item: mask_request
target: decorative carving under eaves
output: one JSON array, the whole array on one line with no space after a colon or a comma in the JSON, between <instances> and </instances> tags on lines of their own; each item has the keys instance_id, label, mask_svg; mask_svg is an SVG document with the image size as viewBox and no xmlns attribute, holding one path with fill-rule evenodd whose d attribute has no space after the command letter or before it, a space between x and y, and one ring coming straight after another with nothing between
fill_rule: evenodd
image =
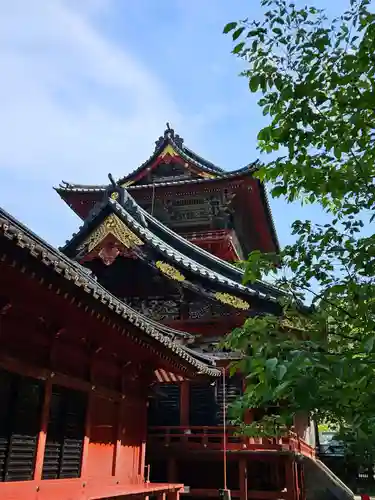
<instances>
[{"instance_id":1,"label":"decorative carving under eaves","mask_svg":"<svg viewBox=\"0 0 375 500\"><path fill-rule=\"evenodd\" d=\"M238 309L247 310L251 307L250 306L249 303L235 296L228 293L218 292L217 291L214 295L215 298L225 304L227 304Z\"/></svg>"},{"instance_id":2,"label":"decorative carving under eaves","mask_svg":"<svg viewBox=\"0 0 375 500\"><path fill-rule=\"evenodd\" d=\"M168 277L174 280L179 281L183 281L185 280L185 276L177 269L171 265L165 262L161 261L156 261L155 265L159 270L161 272Z\"/></svg>"},{"instance_id":3,"label":"decorative carving under eaves","mask_svg":"<svg viewBox=\"0 0 375 500\"><path fill-rule=\"evenodd\" d=\"M107 236L111 235L126 248L133 248L137 246L143 245L143 241L130 230L114 213L105 218L101 225L96 229L90 235L78 249L87 248L87 253L89 253L101 243L102 243Z\"/></svg>"},{"instance_id":4,"label":"decorative carving under eaves","mask_svg":"<svg viewBox=\"0 0 375 500\"><path fill-rule=\"evenodd\" d=\"M177 320L181 318L180 303L178 300L171 299L167 299L160 297L142 299L138 297L126 298L125 301L132 307L146 316L158 321L167 320Z\"/></svg>"},{"instance_id":5,"label":"decorative carving under eaves","mask_svg":"<svg viewBox=\"0 0 375 500\"><path fill-rule=\"evenodd\" d=\"M176 222L199 221L209 221L210 217L209 212L207 207L198 208L193 210L181 210L172 214L170 218L171 222Z\"/></svg>"},{"instance_id":6,"label":"decorative carving under eaves","mask_svg":"<svg viewBox=\"0 0 375 500\"><path fill-rule=\"evenodd\" d=\"M189 303L189 308L188 312L190 320L191 319L202 319L210 317L212 317L211 308L210 304L207 302L193 302Z\"/></svg>"},{"instance_id":7,"label":"decorative carving under eaves","mask_svg":"<svg viewBox=\"0 0 375 500\"><path fill-rule=\"evenodd\" d=\"M222 318L233 316L233 309L227 305L215 303L211 301L204 301L203 300L199 301L189 302L188 307L188 314L190 319L195 319L206 320Z\"/></svg>"},{"instance_id":8,"label":"decorative carving under eaves","mask_svg":"<svg viewBox=\"0 0 375 500\"><path fill-rule=\"evenodd\" d=\"M211 196L209 200L209 207L210 215L215 217L216 216L220 215L221 211L220 201L219 197L215 196Z\"/></svg>"}]
</instances>

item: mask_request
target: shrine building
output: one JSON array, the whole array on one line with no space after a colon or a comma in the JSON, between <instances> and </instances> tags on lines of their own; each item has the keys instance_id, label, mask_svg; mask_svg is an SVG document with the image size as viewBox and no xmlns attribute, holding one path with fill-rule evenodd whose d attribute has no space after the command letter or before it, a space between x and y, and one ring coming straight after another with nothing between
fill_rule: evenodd
<instances>
[{"instance_id":1,"label":"shrine building","mask_svg":"<svg viewBox=\"0 0 375 500\"><path fill-rule=\"evenodd\" d=\"M295 415L293 429L285 436L272 438L239 436L228 420L227 408L245 389L245 381L238 375L229 377L230 362L241 358L241 352L224 352L218 348L223 337L251 316L269 313L282 314L280 290L262 281L244 285L241 267L234 265L254 250L278 253L279 245L264 185L252 175L258 167L257 162L229 173L187 149L182 138L168 126L149 159L133 172L116 181L111 177L102 185L85 185L63 182L56 190L64 202L83 220L80 228L58 251L4 211L0 211L0 392L5 403L0 408L0 499L45 500L106 499L132 496L139 500L146 498L200 500L219 497L258 500L352 499L352 493L320 460L316 453L317 438L314 424L307 415ZM248 420L257 418L257 410L248 409Z\"/></svg>"}]
</instances>

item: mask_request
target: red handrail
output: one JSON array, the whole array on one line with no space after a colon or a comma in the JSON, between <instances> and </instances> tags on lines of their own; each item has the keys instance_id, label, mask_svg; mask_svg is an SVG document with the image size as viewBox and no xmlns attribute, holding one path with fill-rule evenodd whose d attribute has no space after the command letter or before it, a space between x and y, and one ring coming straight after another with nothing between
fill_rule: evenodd
<instances>
[{"instance_id":1,"label":"red handrail","mask_svg":"<svg viewBox=\"0 0 375 500\"><path fill-rule=\"evenodd\" d=\"M194 448L201 447L215 449L221 449L224 444L224 430L223 426L149 426L149 440L154 441L161 442L166 446L174 445L183 443L189 447ZM289 432L288 435L277 437L250 437L237 434L237 428L229 425L226 429L226 434L227 448L231 450L239 449L258 450L290 451L311 457L315 457L315 449L299 437L293 432Z\"/></svg>"}]
</instances>

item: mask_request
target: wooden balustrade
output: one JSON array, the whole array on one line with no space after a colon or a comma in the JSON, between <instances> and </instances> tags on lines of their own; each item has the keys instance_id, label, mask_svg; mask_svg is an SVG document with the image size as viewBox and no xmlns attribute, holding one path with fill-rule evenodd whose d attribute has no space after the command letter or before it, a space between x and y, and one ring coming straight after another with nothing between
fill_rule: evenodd
<instances>
[{"instance_id":1,"label":"wooden balustrade","mask_svg":"<svg viewBox=\"0 0 375 500\"><path fill-rule=\"evenodd\" d=\"M220 426L150 426L148 430L148 437L150 445L161 445L165 447L174 446L183 446L190 449L199 449L222 450L224 446L224 428ZM241 450L256 451L289 451L311 457L315 457L315 449L300 438L295 433L291 432L286 436L270 438L264 437L251 437L238 435L235 427L228 426L226 430L226 447L228 451L237 451Z\"/></svg>"}]
</instances>

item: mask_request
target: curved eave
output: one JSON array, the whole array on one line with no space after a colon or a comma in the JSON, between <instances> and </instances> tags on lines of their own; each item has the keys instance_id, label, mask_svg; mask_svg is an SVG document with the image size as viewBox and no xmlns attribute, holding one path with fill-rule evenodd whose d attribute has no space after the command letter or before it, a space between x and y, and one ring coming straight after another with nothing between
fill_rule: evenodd
<instances>
[{"instance_id":1,"label":"curved eave","mask_svg":"<svg viewBox=\"0 0 375 500\"><path fill-rule=\"evenodd\" d=\"M218 166L207 160L193 151L189 148L183 145L183 149L187 156L193 160L197 161L198 163L199 164L204 166L214 172L221 173L225 173L224 169Z\"/></svg>"},{"instance_id":2,"label":"curved eave","mask_svg":"<svg viewBox=\"0 0 375 500\"><path fill-rule=\"evenodd\" d=\"M212 270L212 266L219 266L225 276L231 276L234 281L242 284L244 275L243 271L226 261L217 257L179 235L167 227L141 207L134 202L141 215L152 225L157 228L168 237L178 242L180 246L184 247L194 255L199 256L206 262L208 268ZM278 296L283 295L277 288L263 282L259 281L255 284L262 288L267 292L269 292Z\"/></svg>"},{"instance_id":3,"label":"curved eave","mask_svg":"<svg viewBox=\"0 0 375 500\"><path fill-rule=\"evenodd\" d=\"M203 178L155 183L130 185L126 189L129 191L139 191L145 189L154 189L174 187L189 185L196 185L214 183L222 181L239 179L244 176L251 175L259 168L259 161L257 160L252 164L232 172L228 172L215 178ZM104 195L108 185L91 185L75 184L65 182L56 188L54 188L63 199L70 193L89 194L99 193ZM267 191L263 183L259 182L260 193L265 210L266 216L270 225L272 239L277 253L280 251L280 246L273 217L269 203Z\"/></svg>"},{"instance_id":4,"label":"curved eave","mask_svg":"<svg viewBox=\"0 0 375 500\"><path fill-rule=\"evenodd\" d=\"M121 318L134 325L147 336L179 358L183 366L211 376L220 376L220 371L213 367L209 366L196 358L183 347L175 343L166 333L166 329L172 331L163 325L157 328L157 322L151 320L118 299L92 278L82 266L72 261L23 225L0 207L0 230L4 237L25 250L45 266L51 269L66 280L73 283L78 287L117 314Z\"/></svg>"},{"instance_id":5,"label":"curved eave","mask_svg":"<svg viewBox=\"0 0 375 500\"><path fill-rule=\"evenodd\" d=\"M239 178L251 174L257 170L258 166L258 162L253 162L255 163L241 169L231 172L227 172L223 175L213 178L203 178L182 180L163 182L134 185L127 186L126 189L130 191L151 188L156 188L175 186L208 183L212 183ZM104 194L109 185L86 185L70 183L63 181L59 186L52 188L61 195L75 192L84 194L87 193L87 194L96 192ZM116 184L122 184L121 179Z\"/></svg>"},{"instance_id":6,"label":"curved eave","mask_svg":"<svg viewBox=\"0 0 375 500\"><path fill-rule=\"evenodd\" d=\"M140 207L136 203L128 194L127 201L123 204L129 207L125 208L116 201L109 198L104 202L94 208L77 233L61 250L65 252L76 247L84 238L93 222L103 211L108 206L123 222L130 229L143 241L149 245L168 261L193 274L211 282L214 288L220 290L229 290L233 293L250 298L255 298L276 303L278 302L278 297L273 288L262 285L263 291L243 285L239 282L217 272L211 270L208 266L200 264L193 258L175 249L174 247L157 236L148 228L147 221L144 225L138 221L143 220L148 221L152 217ZM186 243L194 252L201 251L197 246L191 243ZM165 231L169 231L173 236L181 241L181 237L166 228ZM161 224L156 219L152 219L154 224ZM211 260L216 258L210 255ZM231 265L230 269L233 270Z\"/></svg>"},{"instance_id":7,"label":"curved eave","mask_svg":"<svg viewBox=\"0 0 375 500\"><path fill-rule=\"evenodd\" d=\"M260 182L259 185L263 203L265 208L265 212L269 222L271 229L272 238L276 249L276 253L280 254L280 245L273 216L269 202L269 199L267 189L264 183Z\"/></svg>"}]
</instances>

